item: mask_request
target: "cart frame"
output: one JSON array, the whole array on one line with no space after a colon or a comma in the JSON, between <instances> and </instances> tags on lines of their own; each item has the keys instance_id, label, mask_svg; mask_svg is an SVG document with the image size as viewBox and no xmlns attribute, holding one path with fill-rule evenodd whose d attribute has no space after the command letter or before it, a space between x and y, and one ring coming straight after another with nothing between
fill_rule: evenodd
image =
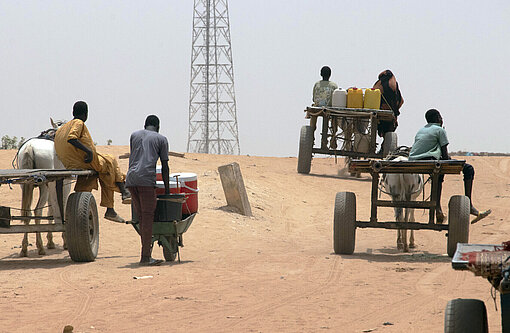
<instances>
[{"instance_id":1,"label":"cart frame","mask_svg":"<svg viewBox=\"0 0 510 333\"><path fill-rule=\"evenodd\" d=\"M96 177L97 173L93 170L57 169L5 169L0 171L0 184L31 184L38 185L47 184L50 192L48 199L49 205L58 209L52 209L53 215L39 216L11 216L10 207L0 207L0 234L51 232L66 232L66 238L70 256L73 261L84 262L94 261L97 255L99 243L99 229L97 207L94 197L90 192L75 192L70 194L68 198L64 217L63 196L62 189L56 182L77 177ZM10 222L16 220L24 221L39 220L53 221L55 223L18 225L11 225Z\"/></svg>"},{"instance_id":2,"label":"cart frame","mask_svg":"<svg viewBox=\"0 0 510 333\"><path fill-rule=\"evenodd\" d=\"M315 107L311 106L306 108L307 116L315 115L315 116L323 118L322 125L320 145L320 148L312 148L312 153L317 154L336 155L360 158L383 158L382 153L376 154L377 127L380 121L385 120L392 120L394 117L392 110L363 109L359 109L335 107ZM331 135L329 133L329 123L331 119L336 119L340 120L345 119L352 119L368 121L370 125L368 129L370 138L369 150L367 153L337 149L332 149L328 148L328 139Z\"/></svg>"},{"instance_id":3,"label":"cart frame","mask_svg":"<svg viewBox=\"0 0 510 333\"><path fill-rule=\"evenodd\" d=\"M436 231L448 230L448 225L439 224L435 223L435 217L437 201L437 190L439 183L439 176L445 174L459 174L466 162L462 160L416 161L399 161L397 162L389 160L352 160L349 167L350 172L359 172L370 173L372 178L371 195L371 214L370 221L356 221L356 226L362 228L408 229L412 230L423 229L438 230ZM431 193L430 200L416 201L407 201L393 202L390 200L378 200L380 173L415 174L429 174L431 179ZM397 207L427 209L429 210L429 220L427 224L423 223L397 222L378 222L377 211L377 207Z\"/></svg>"},{"instance_id":4,"label":"cart frame","mask_svg":"<svg viewBox=\"0 0 510 333\"><path fill-rule=\"evenodd\" d=\"M348 171L359 173L370 173L372 177L371 192L371 213L369 221L361 221L356 219L356 195L351 192L338 192L335 201L334 224L333 240L335 253L340 254L353 254L355 246L355 234L356 228L374 228L414 230L425 229L439 231L448 230L448 255L453 257L458 242L467 242L469 237L469 200L466 196L456 195L450 198L448 224L442 224L436 223L435 218L437 198L437 190L439 183L439 176L443 174L459 174L466 161L451 160L437 161L403 161L381 160L351 160ZM431 179L431 195L429 200L415 201L402 201L394 202L390 200L378 200L380 173L389 174L429 174ZM394 207L428 209L429 213L428 223L414 222L378 221L377 207Z\"/></svg>"}]
</instances>

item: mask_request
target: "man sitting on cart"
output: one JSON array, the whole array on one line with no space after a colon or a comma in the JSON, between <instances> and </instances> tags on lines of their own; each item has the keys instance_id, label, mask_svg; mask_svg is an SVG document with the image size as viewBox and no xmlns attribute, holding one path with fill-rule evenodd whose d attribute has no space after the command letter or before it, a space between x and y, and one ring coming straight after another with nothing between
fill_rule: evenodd
<instances>
[{"instance_id":1,"label":"man sitting on cart","mask_svg":"<svg viewBox=\"0 0 510 333\"><path fill-rule=\"evenodd\" d=\"M334 90L339 88L337 84L329 80L331 75L331 69L327 66L322 66L320 74L323 80L316 82L313 88L313 106L320 107L327 107L332 105L332 95ZM317 115L310 115L310 125L313 133L315 133L317 120ZM331 144L333 144L333 141L336 149L336 141L332 136ZM336 124L332 124L332 125L336 133Z\"/></svg>"},{"instance_id":2,"label":"man sitting on cart","mask_svg":"<svg viewBox=\"0 0 510 333\"><path fill-rule=\"evenodd\" d=\"M54 142L57 155L67 169L84 169L97 171L101 185L101 200L100 205L107 208L104 217L109 220L116 222L125 223L124 219L119 216L114 209L114 191L122 193L122 202L128 205L131 201L131 196L124 186L125 175L120 171L117 160L111 155L97 153L94 142L85 123L88 118L88 107L86 103L82 101L77 101L73 107L73 113L74 119L68 122L59 128L56 133ZM75 187L75 192L90 192L94 189L98 190L97 177L78 177Z\"/></svg>"},{"instance_id":3,"label":"man sitting on cart","mask_svg":"<svg viewBox=\"0 0 510 333\"><path fill-rule=\"evenodd\" d=\"M424 127L417 132L414 143L410 152L409 160L450 160L447 149L448 141L446 132L443 126L443 120L439 111L435 109L431 109L426 112L425 117L428 123ZM477 216L471 223L476 222L492 213L490 209L482 212L478 211L473 204L471 198L474 176L474 169L472 165L465 163L462 171L464 176L464 183L465 195L470 199L470 214ZM440 201L442 187L442 183L444 179L444 175L440 175L438 187L438 199L436 209L436 218L438 223L444 222L444 215L441 208Z\"/></svg>"}]
</instances>

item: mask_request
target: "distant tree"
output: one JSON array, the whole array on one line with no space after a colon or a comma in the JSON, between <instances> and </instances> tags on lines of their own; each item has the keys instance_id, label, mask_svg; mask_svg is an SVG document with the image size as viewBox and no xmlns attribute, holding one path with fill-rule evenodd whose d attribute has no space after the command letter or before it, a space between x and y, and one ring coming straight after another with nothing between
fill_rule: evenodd
<instances>
[{"instance_id":1,"label":"distant tree","mask_svg":"<svg viewBox=\"0 0 510 333\"><path fill-rule=\"evenodd\" d=\"M107 145L111 145L113 141L110 139L107 140Z\"/></svg>"},{"instance_id":2,"label":"distant tree","mask_svg":"<svg viewBox=\"0 0 510 333\"><path fill-rule=\"evenodd\" d=\"M17 149L21 148L21 147L26 141L27 140L23 137L21 137L17 147Z\"/></svg>"},{"instance_id":3,"label":"distant tree","mask_svg":"<svg viewBox=\"0 0 510 333\"><path fill-rule=\"evenodd\" d=\"M4 135L1 139L1 149L17 149L18 147L17 142L18 140L16 136L12 137L12 138L7 135Z\"/></svg>"}]
</instances>

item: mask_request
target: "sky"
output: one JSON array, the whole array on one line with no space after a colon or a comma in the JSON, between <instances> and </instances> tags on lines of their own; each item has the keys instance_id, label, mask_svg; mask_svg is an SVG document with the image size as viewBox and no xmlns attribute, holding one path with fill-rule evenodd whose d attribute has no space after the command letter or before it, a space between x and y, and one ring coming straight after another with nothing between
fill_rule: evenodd
<instances>
[{"instance_id":1,"label":"sky","mask_svg":"<svg viewBox=\"0 0 510 333\"><path fill-rule=\"evenodd\" d=\"M313 84L319 79L320 68L325 64L332 68L332 80L342 87L371 87L382 70L391 69L397 78L404 100L397 131L400 145L412 145L415 132L425 124L424 113L430 108L441 110L450 143L449 150L510 152L510 85L510 1L420 1L256 0L229 0L229 6L239 134L241 154L264 156L297 156L300 127L307 124L303 110L310 104ZM188 126L193 0L133 1L129 0L89 1L50 0L36 1L0 0L0 135L31 137L50 127L49 118L71 120L73 103L82 99L89 104L88 128L97 144L105 144L110 139L116 145L128 145L131 132L143 127L146 115L155 114L161 118L161 133L168 137L171 151L186 152Z\"/></svg>"}]
</instances>

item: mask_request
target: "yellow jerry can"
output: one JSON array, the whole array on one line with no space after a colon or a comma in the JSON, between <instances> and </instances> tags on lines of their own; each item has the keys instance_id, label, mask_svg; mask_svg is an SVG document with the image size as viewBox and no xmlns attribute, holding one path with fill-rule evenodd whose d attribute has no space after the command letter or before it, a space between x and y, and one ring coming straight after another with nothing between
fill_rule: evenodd
<instances>
[{"instance_id":1,"label":"yellow jerry can","mask_svg":"<svg viewBox=\"0 0 510 333\"><path fill-rule=\"evenodd\" d=\"M381 93L379 89L370 88L365 90L364 104L364 108L367 109L380 109L381 95Z\"/></svg>"},{"instance_id":2,"label":"yellow jerry can","mask_svg":"<svg viewBox=\"0 0 510 333\"><path fill-rule=\"evenodd\" d=\"M347 94L347 108L363 108L363 93L362 89L354 88L349 88Z\"/></svg>"}]
</instances>

